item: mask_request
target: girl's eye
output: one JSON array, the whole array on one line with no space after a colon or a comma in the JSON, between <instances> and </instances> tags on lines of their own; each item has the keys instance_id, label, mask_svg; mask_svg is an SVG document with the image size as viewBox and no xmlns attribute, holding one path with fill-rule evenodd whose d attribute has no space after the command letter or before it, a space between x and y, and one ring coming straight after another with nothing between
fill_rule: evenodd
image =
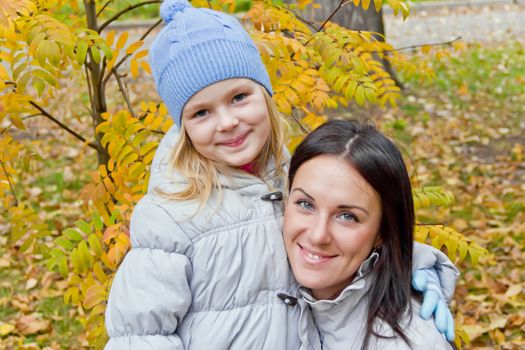
<instances>
[{"instance_id":1,"label":"girl's eye","mask_svg":"<svg viewBox=\"0 0 525 350\"><path fill-rule=\"evenodd\" d=\"M313 205L309 202L304 200L298 200L296 203L297 205L303 209L309 210L313 209Z\"/></svg>"},{"instance_id":2,"label":"girl's eye","mask_svg":"<svg viewBox=\"0 0 525 350\"><path fill-rule=\"evenodd\" d=\"M235 102L239 102L246 98L247 96L247 94L243 93L239 94L238 94L233 97L232 101Z\"/></svg>"},{"instance_id":3,"label":"girl's eye","mask_svg":"<svg viewBox=\"0 0 525 350\"><path fill-rule=\"evenodd\" d=\"M208 112L208 110L201 110L197 112L194 115L194 117L201 118L207 116Z\"/></svg>"},{"instance_id":4,"label":"girl's eye","mask_svg":"<svg viewBox=\"0 0 525 350\"><path fill-rule=\"evenodd\" d=\"M338 218L342 219L344 221L352 221L359 222L358 218L354 214L346 212L339 214Z\"/></svg>"}]
</instances>

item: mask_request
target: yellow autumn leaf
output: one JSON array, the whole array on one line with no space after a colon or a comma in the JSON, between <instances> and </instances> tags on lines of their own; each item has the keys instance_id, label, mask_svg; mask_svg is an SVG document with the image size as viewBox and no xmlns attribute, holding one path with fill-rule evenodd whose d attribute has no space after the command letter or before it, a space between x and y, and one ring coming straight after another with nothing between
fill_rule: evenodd
<instances>
[{"instance_id":1,"label":"yellow autumn leaf","mask_svg":"<svg viewBox=\"0 0 525 350\"><path fill-rule=\"evenodd\" d=\"M139 40L130 45L126 50L126 54L129 55L133 54L136 50L142 46L144 42L141 40Z\"/></svg>"},{"instance_id":2,"label":"yellow autumn leaf","mask_svg":"<svg viewBox=\"0 0 525 350\"><path fill-rule=\"evenodd\" d=\"M106 40L105 40L108 47L111 47L113 45L116 33L114 30L110 30L112 31L109 31L106 37Z\"/></svg>"},{"instance_id":3,"label":"yellow autumn leaf","mask_svg":"<svg viewBox=\"0 0 525 350\"><path fill-rule=\"evenodd\" d=\"M122 33L117 42L116 47L118 50L122 49L125 45L128 39L129 33L127 32L123 32L125 33Z\"/></svg>"},{"instance_id":4,"label":"yellow autumn leaf","mask_svg":"<svg viewBox=\"0 0 525 350\"><path fill-rule=\"evenodd\" d=\"M149 51L146 49L140 51L135 55L135 59L139 60L140 59L145 58L143 57L147 56Z\"/></svg>"},{"instance_id":5,"label":"yellow autumn leaf","mask_svg":"<svg viewBox=\"0 0 525 350\"><path fill-rule=\"evenodd\" d=\"M0 326L0 336L5 336L11 333L15 330L15 326L11 324L7 323L2 323Z\"/></svg>"},{"instance_id":6,"label":"yellow autumn leaf","mask_svg":"<svg viewBox=\"0 0 525 350\"><path fill-rule=\"evenodd\" d=\"M300 135L302 136L297 136L293 137L288 141L287 146L287 147L289 151L292 155L298 145L301 143L304 138L304 135Z\"/></svg>"},{"instance_id":7,"label":"yellow autumn leaf","mask_svg":"<svg viewBox=\"0 0 525 350\"><path fill-rule=\"evenodd\" d=\"M130 71L133 79L136 79L138 75L139 67L138 61L134 59L132 59L130 63Z\"/></svg>"},{"instance_id":8,"label":"yellow autumn leaf","mask_svg":"<svg viewBox=\"0 0 525 350\"><path fill-rule=\"evenodd\" d=\"M146 72L150 75L152 74L152 71L150 66L148 62L144 60L140 61L140 67Z\"/></svg>"}]
</instances>

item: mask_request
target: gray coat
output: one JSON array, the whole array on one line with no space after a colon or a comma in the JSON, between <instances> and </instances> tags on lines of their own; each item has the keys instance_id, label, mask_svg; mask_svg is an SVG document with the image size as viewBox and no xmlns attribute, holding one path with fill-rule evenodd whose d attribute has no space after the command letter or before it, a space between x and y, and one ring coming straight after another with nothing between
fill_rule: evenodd
<instances>
[{"instance_id":1,"label":"gray coat","mask_svg":"<svg viewBox=\"0 0 525 350\"><path fill-rule=\"evenodd\" d=\"M287 305L277 296L278 292L295 293L297 288L288 264L281 234L283 206L282 201L262 200L262 196L283 189L285 179L276 177L271 168L263 181L251 175L234 174L233 178L222 177L222 201L214 195L196 215L198 203L193 201L170 201L156 194L155 187L171 193L180 188L185 180L170 181L167 175L167 157L177 138L177 131L174 126L161 142L153 163L148 192L135 207L131 220L130 233L132 246L118 270L111 288L106 313L106 327L110 338L106 350L139 349L299 349L298 331L299 309Z\"/></svg>"},{"instance_id":2,"label":"gray coat","mask_svg":"<svg viewBox=\"0 0 525 350\"><path fill-rule=\"evenodd\" d=\"M298 303L302 309L300 323L301 350L360 350L364 340L369 296L368 291L375 280L374 273L369 273L378 256L377 252L372 254L360 267L355 280L342 291L335 300L316 300L307 289L301 287L298 291ZM412 301L412 315L405 315L401 321L402 326L411 343L411 348L400 337L387 339L376 337L370 337L368 349L397 350L414 349L435 350L452 348L443 335L439 333L432 318L425 321L419 316L420 306L418 302ZM429 266L433 266L432 259L438 267L438 274L444 286L445 297L449 300L452 296L455 283L458 273L455 267L443 253L427 246L417 245L415 249L414 260L414 268ZM377 333L387 336L394 336L392 329L385 323L377 321L375 325Z\"/></svg>"},{"instance_id":3,"label":"gray coat","mask_svg":"<svg viewBox=\"0 0 525 350\"><path fill-rule=\"evenodd\" d=\"M153 161L148 192L135 207L131 220L130 232L132 247L119 267L111 288L105 318L106 328L110 338L105 350L230 349L254 349L291 350L300 348L299 329L303 330L305 318L299 318L303 311L290 296L297 295L298 288L288 264L281 234L283 207L281 201L261 200L262 196L284 189L284 179L275 177L270 166L269 175L264 178L266 183L252 176L237 174L231 179L222 176L222 201L214 197L195 215L199 203L190 201L169 201L156 194L155 189L159 188L167 192L173 192L185 184L180 176L173 182L167 174L167 161L170 150L174 147L178 135L176 127L172 127L160 144ZM421 259L420 268L433 267L436 263L433 253L423 250L414 254Z\"/></svg>"}]
</instances>

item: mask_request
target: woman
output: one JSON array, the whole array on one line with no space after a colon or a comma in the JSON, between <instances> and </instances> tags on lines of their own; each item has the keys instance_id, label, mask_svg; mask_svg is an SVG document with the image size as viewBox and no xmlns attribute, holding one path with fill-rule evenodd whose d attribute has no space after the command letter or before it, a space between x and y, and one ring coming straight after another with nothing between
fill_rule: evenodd
<instances>
[{"instance_id":1,"label":"woman","mask_svg":"<svg viewBox=\"0 0 525 350\"><path fill-rule=\"evenodd\" d=\"M302 286L297 294L303 311L300 322L302 349L421 349L448 349L452 347L437 330L431 320L426 321L418 317L420 306L417 292L411 288L414 216L411 185L402 157L395 145L371 125L350 121L332 120L315 130L299 145L291 161L289 173L289 197L286 206L283 231L288 258L296 279ZM455 268L443 255L441 261L443 268L454 270L453 276L458 276Z\"/></svg>"}]
</instances>

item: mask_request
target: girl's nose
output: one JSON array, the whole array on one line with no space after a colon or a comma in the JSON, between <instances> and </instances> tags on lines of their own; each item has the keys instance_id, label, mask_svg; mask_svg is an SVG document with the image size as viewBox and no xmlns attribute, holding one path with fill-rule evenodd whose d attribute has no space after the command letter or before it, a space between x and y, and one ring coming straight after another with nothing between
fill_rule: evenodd
<instances>
[{"instance_id":1,"label":"girl's nose","mask_svg":"<svg viewBox=\"0 0 525 350\"><path fill-rule=\"evenodd\" d=\"M217 112L218 116L217 130L222 132L223 131L228 131L236 127L239 123L239 119L233 114L227 110L222 110Z\"/></svg>"}]
</instances>

